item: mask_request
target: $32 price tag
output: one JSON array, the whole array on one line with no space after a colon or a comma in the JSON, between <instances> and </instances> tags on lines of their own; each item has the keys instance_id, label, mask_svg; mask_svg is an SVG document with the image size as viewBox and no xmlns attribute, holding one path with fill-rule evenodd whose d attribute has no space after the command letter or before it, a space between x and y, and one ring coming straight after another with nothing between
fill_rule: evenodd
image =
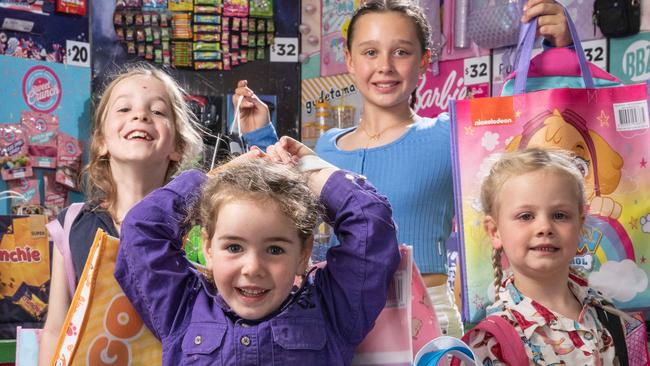
<instances>
[{"instance_id":1,"label":"$32 price tag","mask_svg":"<svg viewBox=\"0 0 650 366\"><path fill-rule=\"evenodd\" d=\"M276 37L273 44L271 45L270 60L272 62L298 62L298 38L286 37Z\"/></svg>"},{"instance_id":2,"label":"$32 price tag","mask_svg":"<svg viewBox=\"0 0 650 366\"><path fill-rule=\"evenodd\" d=\"M490 56L481 56L483 57L468 58L464 60L463 74L464 76L464 85L472 85L488 83L490 82Z\"/></svg>"}]
</instances>

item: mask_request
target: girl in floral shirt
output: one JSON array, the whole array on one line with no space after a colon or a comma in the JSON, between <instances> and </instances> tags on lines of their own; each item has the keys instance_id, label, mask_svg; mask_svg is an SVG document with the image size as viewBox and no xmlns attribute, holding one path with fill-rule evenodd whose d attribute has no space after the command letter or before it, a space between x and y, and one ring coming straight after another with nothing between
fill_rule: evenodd
<instances>
[{"instance_id":1,"label":"girl in floral shirt","mask_svg":"<svg viewBox=\"0 0 650 366\"><path fill-rule=\"evenodd\" d=\"M562 152L537 149L527 149L505 154L495 163L481 188L481 202L485 214L484 227L492 242L496 292L495 301L487 310L487 314L501 316L511 323L521 338L531 365L617 365L622 352L626 356L626 349L616 350L613 335L623 337L623 330L611 332L600 320L605 313L617 315L621 320L632 321L631 317L615 309L603 299L601 294L587 286L587 281L568 267L576 253L585 216L584 210L585 202L582 175L572 162L572 158ZM504 365L501 346L491 334L479 329L470 335L469 343L477 356L479 365ZM502 254L507 260L510 269L504 273L502 269Z\"/></svg>"}]
</instances>

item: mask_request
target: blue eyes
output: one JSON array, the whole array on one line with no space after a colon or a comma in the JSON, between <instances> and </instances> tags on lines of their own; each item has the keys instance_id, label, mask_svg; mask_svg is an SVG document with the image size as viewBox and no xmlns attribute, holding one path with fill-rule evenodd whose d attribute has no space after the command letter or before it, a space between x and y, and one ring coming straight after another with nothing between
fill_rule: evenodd
<instances>
[{"instance_id":1,"label":"blue eyes","mask_svg":"<svg viewBox=\"0 0 650 366\"><path fill-rule=\"evenodd\" d=\"M224 249L230 253L234 254L236 253L240 253L244 250L242 246L238 244L230 244ZM279 255L285 253L284 249L278 246L269 246L266 251L268 254L275 255Z\"/></svg>"},{"instance_id":2,"label":"blue eyes","mask_svg":"<svg viewBox=\"0 0 650 366\"><path fill-rule=\"evenodd\" d=\"M267 249L267 252L272 255L279 255L284 253L285 252L284 249L281 248L276 246L272 246Z\"/></svg>"},{"instance_id":3,"label":"blue eyes","mask_svg":"<svg viewBox=\"0 0 650 366\"><path fill-rule=\"evenodd\" d=\"M552 214L552 219L556 221L562 221L566 220L570 217L567 213L563 212L556 212ZM536 217L531 213L523 213L519 215L516 217L520 220L525 221L530 221L534 219Z\"/></svg>"},{"instance_id":4,"label":"blue eyes","mask_svg":"<svg viewBox=\"0 0 650 366\"><path fill-rule=\"evenodd\" d=\"M568 218L568 217L569 216L562 212L558 212L553 215L553 218L556 220L564 220Z\"/></svg>"},{"instance_id":5,"label":"blue eyes","mask_svg":"<svg viewBox=\"0 0 650 366\"><path fill-rule=\"evenodd\" d=\"M411 53L407 51L402 49L398 49L393 52L394 55L399 56L406 56L411 54ZM377 56L378 52L375 50L374 50L370 49L372 50L367 50L362 54L370 57L374 57Z\"/></svg>"},{"instance_id":6,"label":"blue eyes","mask_svg":"<svg viewBox=\"0 0 650 366\"><path fill-rule=\"evenodd\" d=\"M518 219L525 221L529 221L533 219L535 217L531 214L529 213L526 213L519 215Z\"/></svg>"},{"instance_id":7,"label":"blue eyes","mask_svg":"<svg viewBox=\"0 0 650 366\"><path fill-rule=\"evenodd\" d=\"M242 247L240 245L236 244L231 244L226 247L226 250L230 253L238 253L242 251Z\"/></svg>"}]
</instances>

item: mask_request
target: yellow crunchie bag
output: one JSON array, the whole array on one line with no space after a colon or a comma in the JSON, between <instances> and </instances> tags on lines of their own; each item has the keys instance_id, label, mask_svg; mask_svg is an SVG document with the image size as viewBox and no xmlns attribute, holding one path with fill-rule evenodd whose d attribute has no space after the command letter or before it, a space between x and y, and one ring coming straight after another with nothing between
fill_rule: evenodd
<instances>
[{"instance_id":1,"label":"yellow crunchie bag","mask_svg":"<svg viewBox=\"0 0 650 366\"><path fill-rule=\"evenodd\" d=\"M162 351L161 344L148 329L122 291L114 277L115 262L119 244L119 240L98 229L84 269L58 340L55 357L51 362L51 366L89 365L141 365L146 366L162 364Z\"/></svg>"},{"instance_id":2,"label":"yellow crunchie bag","mask_svg":"<svg viewBox=\"0 0 650 366\"><path fill-rule=\"evenodd\" d=\"M41 215L23 216L14 216L0 215L0 339L16 339L16 326L28 328L41 328L47 311L50 275L50 249L47 233L45 229L46 217Z\"/></svg>"}]
</instances>

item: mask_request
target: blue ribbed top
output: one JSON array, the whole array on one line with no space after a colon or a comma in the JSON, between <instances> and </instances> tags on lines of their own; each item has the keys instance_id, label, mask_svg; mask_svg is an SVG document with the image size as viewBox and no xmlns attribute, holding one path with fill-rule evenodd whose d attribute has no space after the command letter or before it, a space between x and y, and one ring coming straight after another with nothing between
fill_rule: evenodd
<instances>
[{"instance_id":1,"label":"blue ribbed top","mask_svg":"<svg viewBox=\"0 0 650 366\"><path fill-rule=\"evenodd\" d=\"M416 122L398 139L388 144L378 147L348 151L341 150L336 145L336 141L345 134L351 132L354 128L328 130L318 141L316 151L319 156L340 168L363 174L377 187L378 191L388 197L393 209L394 220L397 224L399 242L414 246L414 259L422 273L447 273L446 241L451 231L451 223L454 212L450 133L450 122L448 114L442 112L437 119L421 118Z\"/></svg>"}]
</instances>

